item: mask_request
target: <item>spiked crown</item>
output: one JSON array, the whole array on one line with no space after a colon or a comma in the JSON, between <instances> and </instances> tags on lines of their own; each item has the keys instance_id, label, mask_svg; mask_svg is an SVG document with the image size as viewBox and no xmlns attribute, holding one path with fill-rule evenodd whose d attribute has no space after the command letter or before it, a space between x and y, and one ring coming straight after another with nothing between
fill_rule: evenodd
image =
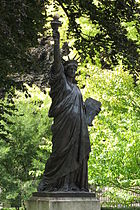
<instances>
[{"instance_id":1,"label":"spiked crown","mask_svg":"<svg viewBox=\"0 0 140 210\"><path fill-rule=\"evenodd\" d=\"M65 61L64 66L64 67L66 71L68 67L72 65L76 67L77 69L78 65L78 62L75 60L67 60L69 61Z\"/></svg>"},{"instance_id":2,"label":"spiked crown","mask_svg":"<svg viewBox=\"0 0 140 210\"><path fill-rule=\"evenodd\" d=\"M79 58L77 59L74 58L76 57L75 55L73 59L70 59L68 55L68 59L67 61L64 61L64 67L65 71L67 71L68 67L72 65L76 67L77 69L78 65L78 62Z\"/></svg>"}]
</instances>

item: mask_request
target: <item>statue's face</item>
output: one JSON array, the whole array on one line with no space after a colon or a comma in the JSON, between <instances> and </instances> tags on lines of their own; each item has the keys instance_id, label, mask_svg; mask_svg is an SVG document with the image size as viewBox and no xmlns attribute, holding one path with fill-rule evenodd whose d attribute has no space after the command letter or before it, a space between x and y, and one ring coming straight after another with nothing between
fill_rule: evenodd
<instances>
[{"instance_id":1,"label":"statue's face","mask_svg":"<svg viewBox=\"0 0 140 210\"><path fill-rule=\"evenodd\" d=\"M75 75L77 68L75 65L69 65L66 72L66 75L71 78L75 78Z\"/></svg>"}]
</instances>

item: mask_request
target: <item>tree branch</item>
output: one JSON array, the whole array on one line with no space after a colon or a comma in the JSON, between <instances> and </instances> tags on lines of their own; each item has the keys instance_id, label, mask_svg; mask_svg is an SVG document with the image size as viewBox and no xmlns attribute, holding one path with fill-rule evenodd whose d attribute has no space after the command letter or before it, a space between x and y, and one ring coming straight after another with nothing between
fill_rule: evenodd
<instances>
[{"instance_id":1,"label":"tree branch","mask_svg":"<svg viewBox=\"0 0 140 210\"><path fill-rule=\"evenodd\" d=\"M68 13L67 8L65 8L62 2L60 1L62 0L57 0L57 1L60 5L64 11L68 18L69 20L70 15Z\"/></svg>"}]
</instances>

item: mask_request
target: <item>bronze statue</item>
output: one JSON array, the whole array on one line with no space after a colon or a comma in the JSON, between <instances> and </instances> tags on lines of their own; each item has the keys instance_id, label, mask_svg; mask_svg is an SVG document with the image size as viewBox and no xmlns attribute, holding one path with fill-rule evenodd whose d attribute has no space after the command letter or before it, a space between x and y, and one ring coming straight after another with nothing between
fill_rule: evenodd
<instances>
[{"instance_id":1,"label":"bronze statue","mask_svg":"<svg viewBox=\"0 0 140 210\"><path fill-rule=\"evenodd\" d=\"M52 127L52 153L49 158L46 164L45 171L42 179L38 187L38 192L45 191L65 191L63 192L72 191L81 191L88 192L88 171L87 162L89 157L90 149L90 144L87 124L91 125L92 117L89 117L90 113L93 116L93 111L95 115L100 111L101 103L89 98L85 104L84 104L81 92L75 83L75 73L77 69L78 64L76 60L72 60L66 61L63 65L62 62L59 43L60 41L60 36L58 31L58 27L61 26L61 22L59 21L58 16L55 16L51 24L53 29L54 47L54 64L51 70L49 83L51 88L50 92L50 96L52 99L52 103L49 112L49 117L53 117L54 121ZM97 106L96 109L89 108L87 112L88 116L86 118L85 107L87 103L87 107L92 107L95 102Z\"/></svg>"}]
</instances>

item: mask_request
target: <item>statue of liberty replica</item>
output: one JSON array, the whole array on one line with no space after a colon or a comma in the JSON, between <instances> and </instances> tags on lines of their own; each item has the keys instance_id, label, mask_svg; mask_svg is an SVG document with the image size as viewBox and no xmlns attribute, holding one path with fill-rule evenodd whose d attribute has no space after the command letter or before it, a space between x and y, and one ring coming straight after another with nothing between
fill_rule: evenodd
<instances>
[{"instance_id":1,"label":"statue of liberty replica","mask_svg":"<svg viewBox=\"0 0 140 210\"><path fill-rule=\"evenodd\" d=\"M75 74L77 70L78 64L77 60L68 60L64 62L61 57L60 44L60 35L58 29L61 25L61 21L60 23L59 18L56 14L51 24L53 30L54 48L54 62L51 69L49 82L50 86L50 95L52 102L49 112L49 117L53 117L52 134L52 152L46 164L44 173L41 181L38 187L38 192L88 192L88 166L87 166L90 150L90 144L88 130L88 125L90 125L94 117L99 113L101 104L95 100L90 98L84 103L80 90L77 86L75 82Z\"/></svg>"}]
</instances>

